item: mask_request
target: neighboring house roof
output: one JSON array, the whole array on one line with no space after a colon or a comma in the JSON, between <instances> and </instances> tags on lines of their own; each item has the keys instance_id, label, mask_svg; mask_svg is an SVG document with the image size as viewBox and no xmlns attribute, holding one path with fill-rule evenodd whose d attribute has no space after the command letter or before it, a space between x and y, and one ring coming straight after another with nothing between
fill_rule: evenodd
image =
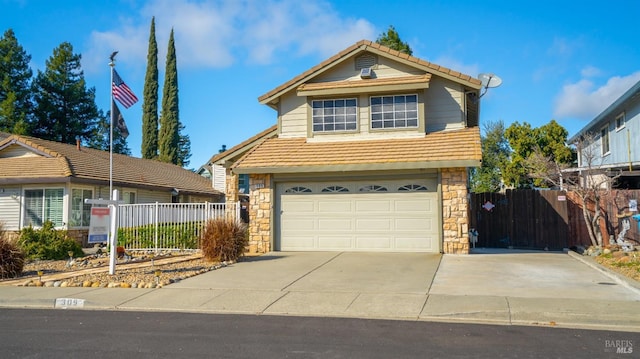
<instances>
[{"instance_id":1,"label":"neighboring house roof","mask_svg":"<svg viewBox=\"0 0 640 359\"><path fill-rule=\"evenodd\" d=\"M104 183L109 181L109 152L24 136L12 135L0 141L0 153L9 147L15 145L24 147L37 155L31 156L10 157L0 158L0 183L29 183L50 181L54 182L69 181L72 177L76 182ZM113 153L113 181L114 185L156 189L160 188L170 190L176 188L182 193L216 195L221 193L213 188L209 180L193 172L172 164L146 159L137 158Z\"/></svg>"},{"instance_id":2,"label":"neighboring house roof","mask_svg":"<svg viewBox=\"0 0 640 359\"><path fill-rule=\"evenodd\" d=\"M244 141L221 153L216 154L209 160L208 164L209 166L215 164L224 165L228 161L232 161L242 156L250 149L254 146L258 144L268 138L274 137L277 135L278 129L277 125L274 125L263 131Z\"/></svg>"},{"instance_id":3,"label":"neighboring house roof","mask_svg":"<svg viewBox=\"0 0 640 359\"><path fill-rule=\"evenodd\" d=\"M231 167L235 173L279 173L302 172L340 171L431 168L450 167L479 167L481 159L480 129L477 127L458 130L437 132L427 134L423 137L350 141L320 142L307 142L305 138L270 138L256 146Z\"/></svg>"},{"instance_id":4,"label":"neighboring house roof","mask_svg":"<svg viewBox=\"0 0 640 359\"><path fill-rule=\"evenodd\" d=\"M609 115L616 115L623 110L626 103L640 95L640 81L639 81L591 121L576 134L568 139L568 143L573 143L579 140L581 137L589 132L593 132L594 128L599 132L602 123L609 120Z\"/></svg>"},{"instance_id":5,"label":"neighboring house roof","mask_svg":"<svg viewBox=\"0 0 640 359\"><path fill-rule=\"evenodd\" d=\"M406 54L368 40L362 40L322 62L258 98L261 104L270 104L277 98L283 94L305 83L310 79L317 76L327 70L347 59L359 53L367 51L380 56L384 56L420 69L428 73L437 75L475 89L481 89L481 81L468 75L447 68Z\"/></svg>"}]
</instances>

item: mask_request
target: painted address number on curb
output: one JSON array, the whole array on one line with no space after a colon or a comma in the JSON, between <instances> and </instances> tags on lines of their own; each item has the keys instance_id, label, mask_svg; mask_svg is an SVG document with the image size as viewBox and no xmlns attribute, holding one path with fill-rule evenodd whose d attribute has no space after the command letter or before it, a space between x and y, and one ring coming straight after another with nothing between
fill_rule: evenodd
<instances>
[{"instance_id":1,"label":"painted address number on curb","mask_svg":"<svg viewBox=\"0 0 640 359\"><path fill-rule=\"evenodd\" d=\"M68 298L56 298L54 306L54 308L60 308L64 309L71 308L83 308L84 306L84 299Z\"/></svg>"}]
</instances>

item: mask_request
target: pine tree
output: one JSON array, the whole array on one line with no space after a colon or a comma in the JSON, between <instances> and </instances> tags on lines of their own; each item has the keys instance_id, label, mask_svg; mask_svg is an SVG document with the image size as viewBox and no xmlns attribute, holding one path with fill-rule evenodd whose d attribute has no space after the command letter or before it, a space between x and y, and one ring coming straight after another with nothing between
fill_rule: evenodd
<instances>
[{"instance_id":1,"label":"pine tree","mask_svg":"<svg viewBox=\"0 0 640 359\"><path fill-rule=\"evenodd\" d=\"M172 28L170 36L166 61L165 79L163 87L162 109L160 119L159 142L158 140L159 150L159 160L165 162L176 164L180 163L179 158L179 143L180 139L179 130L178 84L176 59L174 39L174 33Z\"/></svg>"},{"instance_id":2,"label":"pine tree","mask_svg":"<svg viewBox=\"0 0 640 359\"><path fill-rule=\"evenodd\" d=\"M8 29L0 39L0 131L4 131L19 134L28 134L28 130L27 123L32 111L31 81L33 73L29 66L31 56L27 54L18 42L12 29Z\"/></svg>"},{"instance_id":3,"label":"pine tree","mask_svg":"<svg viewBox=\"0 0 640 359\"><path fill-rule=\"evenodd\" d=\"M74 54L72 45L65 41L59 47L55 48L53 54L46 62L46 68L44 72L39 71L33 83L33 90L35 106L34 118L30 125L32 135L44 139L73 144L79 139L84 143L88 142L95 133L96 128L99 118L99 113L95 101L95 88L87 88L80 62L81 54Z\"/></svg>"},{"instance_id":4,"label":"pine tree","mask_svg":"<svg viewBox=\"0 0 640 359\"><path fill-rule=\"evenodd\" d=\"M151 23L147 60L147 69L144 86L144 95L142 107L142 139L141 152L143 158L152 159L158 157L158 74L157 59L158 53L155 32L155 18L153 17Z\"/></svg>"},{"instance_id":5,"label":"pine tree","mask_svg":"<svg viewBox=\"0 0 640 359\"><path fill-rule=\"evenodd\" d=\"M106 117L100 110L98 123L94 130L94 134L86 143L87 147L105 151L109 151L110 133L110 111L107 111ZM123 137L119 130L114 127L113 134L113 153L117 153L131 156L132 154L125 137Z\"/></svg>"},{"instance_id":6,"label":"pine tree","mask_svg":"<svg viewBox=\"0 0 640 359\"><path fill-rule=\"evenodd\" d=\"M399 35L393 26L389 26L387 32L380 34L376 41L376 43L386 46L390 48L407 54L412 56L412 50L408 44L408 43L404 42L400 39Z\"/></svg>"}]
</instances>

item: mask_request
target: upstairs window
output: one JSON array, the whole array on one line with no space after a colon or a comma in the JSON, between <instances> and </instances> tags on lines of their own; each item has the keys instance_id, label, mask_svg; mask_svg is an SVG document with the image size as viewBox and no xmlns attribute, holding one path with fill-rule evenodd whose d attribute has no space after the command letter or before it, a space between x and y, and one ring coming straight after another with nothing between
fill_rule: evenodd
<instances>
[{"instance_id":1,"label":"upstairs window","mask_svg":"<svg viewBox=\"0 0 640 359\"><path fill-rule=\"evenodd\" d=\"M616 126L616 130L619 130L625 127L625 113L623 112L617 116L615 120Z\"/></svg>"},{"instance_id":2,"label":"upstairs window","mask_svg":"<svg viewBox=\"0 0 640 359\"><path fill-rule=\"evenodd\" d=\"M418 96L415 94L411 95L401 95L389 96L371 97L370 101L371 105L371 129L377 129L400 128L414 128L418 127Z\"/></svg>"},{"instance_id":3,"label":"upstairs window","mask_svg":"<svg viewBox=\"0 0 640 359\"><path fill-rule=\"evenodd\" d=\"M606 155L610 152L610 148L609 135L608 126L601 129L601 141L602 155Z\"/></svg>"},{"instance_id":4,"label":"upstairs window","mask_svg":"<svg viewBox=\"0 0 640 359\"><path fill-rule=\"evenodd\" d=\"M313 131L316 132L355 131L357 127L357 101L354 97L350 99L322 100L312 100L312 111Z\"/></svg>"}]
</instances>

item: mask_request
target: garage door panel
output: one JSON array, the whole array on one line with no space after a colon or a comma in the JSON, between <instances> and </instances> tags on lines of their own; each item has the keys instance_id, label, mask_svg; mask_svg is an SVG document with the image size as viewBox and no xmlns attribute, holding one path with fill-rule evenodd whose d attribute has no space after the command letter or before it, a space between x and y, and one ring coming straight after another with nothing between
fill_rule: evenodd
<instances>
[{"instance_id":1,"label":"garage door panel","mask_svg":"<svg viewBox=\"0 0 640 359\"><path fill-rule=\"evenodd\" d=\"M322 199L318 200L318 213L329 213L333 214L342 213L351 213L353 204L351 201L347 201L337 200L328 198L326 199Z\"/></svg>"},{"instance_id":2,"label":"garage door panel","mask_svg":"<svg viewBox=\"0 0 640 359\"><path fill-rule=\"evenodd\" d=\"M431 244L434 243L433 238L427 237L424 238L420 241L416 241L414 237L395 237L395 247L400 250L428 250L433 249Z\"/></svg>"},{"instance_id":3,"label":"garage door panel","mask_svg":"<svg viewBox=\"0 0 640 359\"><path fill-rule=\"evenodd\" d=\"M282 246L282 250L307 250L314 247L314 240L315 240L314 236L308 235L310 236L293 235L286 243L286 247Z\"/></svg>"},{"instance_id":4,"label":"garage door panel","mask_svg":"<svg viewBox=\"0 0 640 359\"><path fill-rule=\"evenodd\" d=\"M311 213L315 212L314 204L315 205L314 201L308 199L292 198L286 198L288 199L282 202L281 207L283 211L287 212L292 211L290 212L307 213Z\"/></svg>"},{"instance_id":5,"label":"garage door panel","mask_svg":"<svg viewBox=\"0 0 640 359\"><path fill-rule=\"evenodd\" d=\"M416 230L425 231L430 231L433 229L431 223L428 219L416 218L399 218L395 220L395 224L394 228L398 231L418 231Z\"/></svg>"},{"instance_id":6,"label":"garage door panel","mask_svg":"<svg viewBox=\"0 0 640 359\"><path fill-rule=\"evenodd\" d=\"M356 231L388 231L392 230L392 220L387 218L371 219L364 219L358 218L360 219L356 219Z\"/></svg>"},{"instance_id":7,"label":"garage door panel","mask_svg":"<svg viewBox=\"0 0 640 359\"><path fill-rule=\"evenodd\" d=\"M403 200L395 201L395 211L417 212L426 213L431 213L433 207L430 199L425 196L421 196L411 200Z\"/></svg>"},{"instance_id":8,"label":"garage door panel","mask_svg":"<svg viewBox=\"0 0 640 359\"><path fill-rule=\"evenodd\" d=\"M392 207L393 209L392 204L390 200L381 200L364 199L360 200L356 200L356 210L358 213L377 212L383 212L387 213L391 211ZM371 195L376 195L374 194L368 194Z\"/></svg>"},{"instance_id":9,"label":"garage door panel","mask_svg":"<svg viewBox=\"0 0 640 359\"><path fill-rule=\"evenodd\" d=\"M344 237L336 236L324 236L320 235L318 238L318 246L319 248L335 250L346 250L351 248L352 238L351 236L342 236Z\"/></svg>"},{"instance_id":10,"label":"garage door panel","mask_svg":"<svg viewBox=\"0 0 640 359\"><path fill-rule=\"evenodd\" d=\"M312 218L296 218L292 216L288 216L290 217L282 220L283 227L287 228L291 231L305 231L316 230L315 225L316 219Z\"/></svg>"},{"instance_id":11,"label":"garage door panel","mask_svg":"<svg viewBox=\"0 0 640 359\"><path fill-rule=\"evenodd\" d=\"M350 219L324 219L320 218L318 221L318 230L323 231L340 230L349 231L349 232L353 230L353 221Z\"/></svg>"},{"instance_id":12,"label":"garage door panel","mask_svg":"<svg viewBox=\"0 0 640 359\"><path fill-rule=\"evenodd\" d=\"M356 248L360 249L383 250L387 250L391 248L392 238L389 236L363 235L365 236L356 236L355 241L356 239Z\"/></svg>"}]
</instances>

